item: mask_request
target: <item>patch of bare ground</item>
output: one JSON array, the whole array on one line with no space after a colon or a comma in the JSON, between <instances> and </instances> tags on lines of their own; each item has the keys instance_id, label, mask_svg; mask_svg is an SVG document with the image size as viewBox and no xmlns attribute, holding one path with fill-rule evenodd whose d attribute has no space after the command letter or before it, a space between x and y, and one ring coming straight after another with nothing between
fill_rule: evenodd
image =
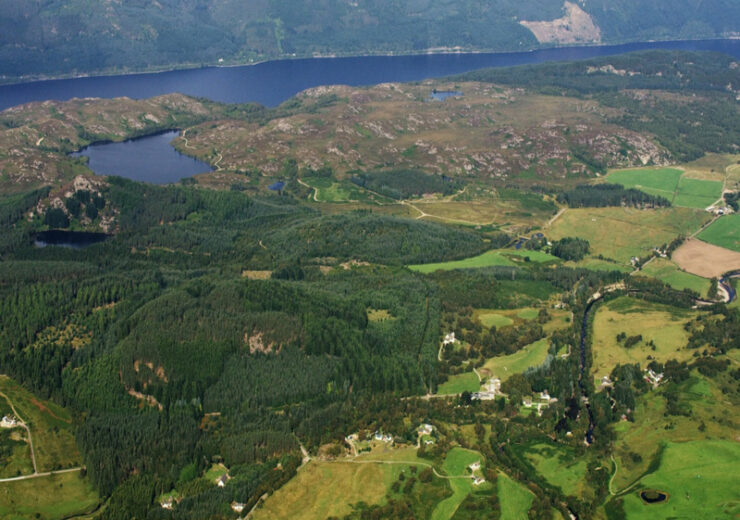
<instances>
[{"instance_id":1,"label":"patch of bare ground","mask_svg":"<svg viewBox=\"0 0 740 520\"><path fill-rule=\"evenodd\" d=\"M601 41L601 35L600 28L596 25L591 17L576 4L566 1L564 5L565 16L551 21L520 21L521 25L529 29L540 43L558 43L562 44L573 43L593 42L597 43Z\"/></svg>"},{"instance_id":2,"label":"patch of bare ground","mask_svg":"<svg viewBox=\"0 0 740 520\"><path fill-rule=\"evenodd\" d=\"M708 278L719 277L723 274L729 271L740 269L740 253L707 243L694 238L688 240L672 254L672 260L678 264L684 271L703 277Z\"/></svg>"},{"instance_id":3,"label":"patch of bare ground","mask_svg":"<svg viewBox=\"0 0 740 520\"><path fill-rule=\"evenodd\" d=\"M270 279L271 275L272 275L272 271L266 270L242 270L242 276L250 280L265 280Z\"/></svg>"},{"instance_id":4,"label":"patch of bare ground","mask_svg":"<svg viewBox=\"0 0 740 520\"><path fill-rule=\"evenodd\" d=\"M272 342L265 342L263 338L263 332L258 332L251 335L245 333L244 338L244 342L249 345L250 354L254 354L256 352L265 353L269 353L273 351L274 345Z\"/></svg>"}]
</instances>

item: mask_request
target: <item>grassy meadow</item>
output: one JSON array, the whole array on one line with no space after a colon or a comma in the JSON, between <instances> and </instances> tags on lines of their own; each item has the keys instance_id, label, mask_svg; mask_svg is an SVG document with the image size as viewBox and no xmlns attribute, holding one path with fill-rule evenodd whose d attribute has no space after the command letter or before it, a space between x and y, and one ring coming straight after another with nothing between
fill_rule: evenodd
<instances>
[{"instance_id":1,"label":"grassy meadow","mask_svg":"<svg viewBox=\"0 0 740 520\"><path fill-rule=\"evenodd\" d=\"M712 440L714 441L695 441L679 443L669 442L665 447L657 470L642 478L639 486L624 496L624 508L628 518L633 519L706 518L736 518L740 511L740 493L737 486L737 462L740 458L740 444L733 441ZM668 494L668 501L652 504L645 504L639 496L639 492L648 489L654 489Z\"/></svg>"},{"instance_id":2,"label":"grassy meadow","mask_svg":"<svg viewBox=\"0 0 740 520\"><path fill-rule=\"evenodd\" d=\"M642 269L642 274L661 280L672 287L679 290L690 289L698 293L705 297L710 287L710 280L691 274L681 270L675 263L670 260L661 258L655 258Z\"/></svg>"},{"instance_id":3,"label":"grassy meadow","mask_svg":"<svg viewBox=\"0 0 740 520\"><path fill-rule=\"evenodd\" d=\"M510 249L512 250L491 250L477 256L455 261L436 263L412 265L407 267L413 271L424 273L430 273L439 270L449 270L478 268L496 266L514 266L522 262L525 262L528 257L530 262L544 263L559 260L555 257L544 252Z\"/></svg>"},{"instance_id":4,"label":"grassy meadow","mask_svg":"<svg viewBox=\"0 0 740 520\"><path fill-rule=\"evenodd\" d=\"M474 392L480 390L481 383L473 371L450 376L446 382L438 386L437 394L442 395L452 395L459 394L465 391Z\"/></svg>"},{"instance_id":5,"label":"grassy meadow","mask_svg":"<svg viewBox=\"0 0 740 520\"><path fill-rule=\"evenodd\" d=\"M731 214L720 218L700 233L697 237L706 242L735 251L740 252L740 214Z\"/></svg>"},{"instance_id":6,"label":"grassy meadow","mask_svg":"<svg viewBox=\"0 0 740 520\"><path fill-rule=\"evenodd\" d=\"M10 398L22 419L30 424L38 468L40 472L73 467L81 464L81 457L75 442L73 419L68 411L52 402L39 400L15 382L7 377L0 376L0 391Z\"/></svg>"},{"instance_id":7,"label":"grassy meadow","mask_svg":"<svg viewBox=\"0 0 740 520\"><path fill-rule=\"evenodd\" d=\"M649 363L648 356L663 362L670 359L687 360L692 357L693 351L685 349L688 339L688 335L683 326L695 316L695 312L622 296L601 306L594 317L593 331L593 377L598 381L603 375L608 375L617 364L640 363L643 368ZM629 349L617 342L616 336L623 332L628 336L642 335L643 340ZM646 344L652 340L655 345L655 350Z\"/></svg>"},{"instance_id":8,"label":"grassy meadow","mask_svg":"<svg viewBox=\"0 0 740 520\"><path fill-rule=\"evenodd\" d=\"M631 257L636 256L640 257L649 253L652 248L668 243L680 235L689 235L698 229L712 217L707 212L686 208L665 208L653 210L644 210L618 207L620 208L583 208L569 209L551 226L550 237L555 240L565 237L579 237L589 241L592 254L610 258L624 264L628 264Z\"/></svg>"},{"instance_id":9,"label":"grassy meadow","mask_svg":"<svg viewBox=\"0 0 740 520\"><path fill-rule=\"evenodd\" d=\"M504 473L499 473L497 481L498 492L501 510L500 520L526 520L528 517L528 512L534 499L534 495L524 486L520 483L513 480Z\"/></svg>"},{"instance_id":10,"label":"grassy meadow","mask_svg":"<svg viewBox=\"0 0 740 520\"><path fill-rule=\"evenodd\" d=\"M99 497L88 480L82 478L78 472L72 472L14 482L0 483L0 520L40 519L51 520L60 520L84 514L94 510L99 503Z\"/></svg>"},{"instance_id":11,"label":"grassy meadow","mask_svg":"<svg viewBox=\"0 0 740 520\"><path fill-rule=\"evenodd\" d=\"M453 495L440 502L433 511L431 517L432 520L447 520L451 519L460 505L471 492L478 489L484 489L491 486L488 482L477 487L473 485L472 479L467 478L470 473L468 466L480 460L483 464L483 458L479 453L461 448L454 448L447 453L442 468L445 475L452 477L466 477L466 478L452 478L447 481L452 489Z\"/></svg>"},{"instance_id":12,"label":"grassy meadow","mask_svg":"<svg viewBox=\"0 0 740 520\"><path fill-rule=\"evenodd\" d=\"M566 447L544 444L537 444L528 448L525 453L525 457L538 473L554 486L558 486L567 496L581 496L586 470L586 462L582 457L577 459L572 449Z\"/></svg>"},{"instance_id":13,"label":"grassy meadow","mask_svg":"<svg viewBox=\"0 0 740 520\"><path fill-rule=\"evenodd\" d=\"M550 344L548 339L544 338L527 346L513 354L494 357L489 359L480 370L484 370L504 381L515 374L524 372L526 369L540 365L546 358Z\"/></svg>"},{"instance_id":14,"label":"grassy meadow","mask_svg":"<svg viewBox=\"0 0 740 520\"><path fill-rule=\"evenodd\" d=\"M635 188L652 195L662 196L667 199L675 206L703 209L711 205L721 197L723 186L722 180L710 180L706 178L695 178L694 172L684 173L684 170L673 168L641 168L643 169L620 170L611 172L607 177L607 182L621 184L627 188Z\"/></svg>"}]
</instances>

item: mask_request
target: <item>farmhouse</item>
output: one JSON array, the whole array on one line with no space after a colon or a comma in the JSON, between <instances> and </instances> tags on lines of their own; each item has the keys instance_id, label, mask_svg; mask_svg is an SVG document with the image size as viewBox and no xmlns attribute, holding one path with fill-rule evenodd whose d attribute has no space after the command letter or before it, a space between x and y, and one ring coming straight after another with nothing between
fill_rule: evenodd
<instances>
[{"instance_id":1,"label":"farmhouse","mask_svg":"<svg viewBox=\"0 0 740 520\"><path fill-rule=\"evenodd\" d=\"M655 387L656 387L662 382L664 375L663 373L655 373L651 368L646 371L645 379Z\"/></svg>"},{"instance_id":2,"label":"farmhouse","mask_svg":"<svg viewBox=\"0 0 740 520\"><path fill-rule=\"evenodd\" d=\"M471 472L474 472L480 470L481 466L480 460L475 462L469 465Z\"/></svg>"},{"instance_id":3,"label":"farmhouse","mask_svg":"<svg viewBox=\"0 0 740 520\"><path fill-rule=\"evenodd\" d=\"M418 433L424 435L430 435L432 434L434 430L434 426L430 424L424 423L418 428Z\"/></svg>"},{"instance_id":4,"label":"farmhouse","mask_svg":"<svg viewBox=\"0 0 740 520\"><path fill-rule=\"evenodd\" d=\"M161 507L164 509L169 510L173 510L174 506L174 501L173 497L170 496L160 502Z\"/></svg>"},{"instance_id":5,"label":"farmhouse","mask_svg":"<svg viewBox=\"0 0 740 520\"><path fill-rule=\"evenodd\" d=\"M218 487L222 487L221 488L225 487L229 479L229 478L228 474L225 474L218 478L217 483Z\"/></svg>"},{"instance_id":6,"label":"farmhouse","mask_svg":"<svg viewBox=\"0 0 740 520\"><path fill-rule=\"evenodd\" d=\"M232 502L231 505L232 510L236 512L237 513L241 513L245 509L246 505L242 503L236 502Z\"/></svg>"},{"instance_id":7,"label":"farmhouse","mask_svg":"<svg viewBox=\"0 0 740 520\"><path fill-rule=\"evenodd\" d=\"M382 442L389 443L393 442L393 436L389 434L384 434L381 432L376 431L374 434L374 439L377 441Z\"/></svg>"},{"instance_id":8,"label":"farmhouse","mask_svg":"<svg viewBox=\"0 0 740 520\"><path fill-rule=\"evenodd\" d=\"M474 477L473 480L473 485L478 486L484 483L485 483L485 479L482 477Z\"/></svg>"},{"instance_id":9,"label":"farmhouse","mask_svg":"<svg viewBox=\"0 0 740 520\"><path fill-rule=\"evenodd\" d=\"M0 427L5 428L14 428L20 425L20 423L14 416L10 415L8 416L4 416L0 422Z\"/></svg>"},{"instance_id":10,"label":"farmhouse","mask_svg":"<svg viewBox=\"0 0 740 520\"><path fill-rule=\"evenodd\" d=\"M456 342L455 333L454 331L449 333L444 337L443 341L443 345L453 344Z\"/></svg>"}]
</instances>

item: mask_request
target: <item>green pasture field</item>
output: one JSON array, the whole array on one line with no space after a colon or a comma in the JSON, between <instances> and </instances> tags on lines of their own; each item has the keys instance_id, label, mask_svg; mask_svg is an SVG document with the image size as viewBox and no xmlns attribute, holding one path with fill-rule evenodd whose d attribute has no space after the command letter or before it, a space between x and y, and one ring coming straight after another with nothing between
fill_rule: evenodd
<instances>
[{"instance_id":1,"label":"green pasture field","mask_svg":"<svg viewBox=\"0 0 740 520\"><path fill-rule=\"evenodd\" d=\"M611 258L626 265L633 256L641 257L649 253L651 249L669 243L680 235L691 235L712 217L707 212L686 208L664 208L652 210L645 210L618 207L620 208L582 208L570 209L554 222L550 231L550 237L555 240L565 237L579 237L589 241L592 254Z\"/></svg>"},{"instance_id":2,"label":"green pasture field","mask_svg":"<svg viewBox=\"0 0 740 520\"><path fill-rule=\"evenodd\" d=\"M630 272L632 268L624 264L611 262L594 258L589 256L578 262L568 262L564 265L580 268L583 268L598 271L609 271Z\"/></svg>"},{"instance_id":3,"label":"green pasture field","mask_svg":"<svg viewBox=\"0 0 740 520\"><path fill-rule=\"evenodd\" d=\"M607 177L607 182L620 184L627 188L636 188L649 194L662 196L672 201L680 180L684 171L674 168L640 168L642 169L619 170L609 173Z\"/></svg>"},{"instance_id":4,"label":"green pasture field","mask_svg":"<svg viewBox=\"0 0 740 520\"><path fill-rule=\"evenodd\" d=\"M302 180L311 187L316 189L316 202L336 203L355 202L371 203L386 202L393 202L392 199L371 193L359 187L348 181L336 181L332 179L322 178L307 178ZM310 198L313 199L313 194Z\"/></svg>"},{"instance_id":5,"label":"green pasture field","mask_svg":"<svg viewBox=\"0 0 740 520\"><path fill-rule=\"evenodd\" d=\"M0 375L0 391L10 398L21 418L30 425L39 472L75 467L81 465L82 461L74 439L74 420L68 411L52 402L38 399L15 382L9 378Z\"/></svg>"},{"instance_id":6,"label":"green pasture field","mask_svg":"<svg viewBox=\"0 0 740 520\"><path fill-rule=\"evenodd\" d=\"M528 448L525 453L525 457L544 478L553 485L559 487L568 496L582 496L582 485L586 472L586 462L583 458L577 459L571 449L545 444L537 444Z\"/></svg>"},{"instance_id":7,"label":"green pasture field","mask_svg":"<svg viewBox=\"0 0 740 520\"><path fill-rule=\"evenodd\" d=\"M477 316L478 321L483 325L488 328L494 327L499 328L511 325L515 322L513 319L503 314L495 312L489 312L481 311Z\"/></svg>"},{"instance_id":8,"label":"green pasture field","mask_svg":"<svg viewBox=\"0 0 740 520\"><path fill-rule=\"evenodd\" d=\"M499 473L497 481L498 493L501 511L500 520L526 520L528 517L528 512L534 499L534 495L523 485L513 480L504 473Z\"/></svg>"},{"instance_id":9,"label":"green pasture field","mask_svg":"<svg viewBox=\"0 0 740 520\"><path fill-rule=\"evenodd\" d=\"M641 479L640 484L624 496L624 509L628 519L711 518L736 518L740 513L740 495L737 484L737 462L740 458L740 444L734 441L714 440L710 441L695 441L679 443L668 442L662 455L659 468ZM668 494L668 501L646 505L639 496L639 492L647 489L654 489Z\"/></svg>"},{"instance_id":10,"label":"green pasture field","mask_svg":"<svg viewBox=\"0 0 740 520\"><path fill-rule=\"evenodd\" d=\"M59 520L91 512L100 502L97 494L88 480L81 477L78 472L72 472L44 477L12 482L0 483L0 520L13 520L42 518L48 520Z\"/></svg>"},{"instance_id":11,"label":"green pasture field","mask_svg":"<svg viewBox=\"0 0 740 520\"><path fill-rule=\"evenodd\" d=\"M450 478L448 481L453 492L453 495L440 502L434 510L431 516L431 520L450 520L459 506L472 491L482 489L490 489L491 484L487 482L477 487L473 485L472 479L467 478L470 474L468 466L477 461L483 463L484 459L479 453L461 448L456 447L448 452L442 466L445 475L453 477L465 476L466 478Z\"/></svg>"},{"instance_id":12,"label":"green pasture field","mask_svg":"<svg viewBox=\"0 0 740 520\"><path fill-rule=\"evenodd\" d=\"M492 376L496 376L503 382L515 374L524 372L528 368L540 365L546 358L550 344L548 339L544 338L527 346L515 353L510 355L493 357L487 360L481 370L488 370Z\"/></svg>"},{"instance_id":13,"label":"green pasture field","mask_svg":"<svg viewBox=\"0 0 740 520\"><path fill-rule=\"evenodd\" d=\"M690 378L680 383L677 389L677 395L680 405L690 411L691 415L667 416L663 390L652 391L638 398L634 412L634 422L624 421L617 423L614 429L618 436L613 446L617 470L612 482L611 490L618 493L627 488L637 479L647 471L651 462L657 454L662 444L669 441L677 443L702 440L733 439L736 435L736 429L733 421L721 419L728 414L728 407L732 408L738 404L727 400L720 384L703 376L697 371L692 371ZM640 456L636 460L634 453Z\"/></svg>"},{"instance_id":14,"label":"green pasture field","mask_svg":"<svg viewBox=\"0 0 740 520\"><path fill-rule=\"evenodd\" d=\"M706 242L735 251L740 252L740 214L732 214L721 217L713 223L699 234L697 237Z\"/></svg>"},{"instance_id":15,"label":"green pasture field","mask_svg":"<svg viewBox=\"0 0 740 520\"><path fill-rule=\"evenodd\" d=\"M710 287L710 281L704 278L683 271L673 262L667 259L659 258L655 258L641 270L643 275L658 279L679 290L690 289L698 293L705 297Z\"/></svg>"},{"instance_id":16,"label":"green pasture field","mask_svg":"<svg viewBox=\"0 0 740 520\"><path fill-rule=\"evenodd\" d=\"M448 270L478 268L494 266L515 266L524 261L528 257L531 262L542 263L554 261L558 261L557 257L542 252L510 249L511 250L491 250L477 256L461 260L439 263L411 265L407 267L414 271L424 273L430 273L439 270Z\"/></svg>"},{"instance_id":17,"label":"green pasture field","mask_svg":"<svg viewBox=\"0 0 740 520\"><path fill-rule=\"evenodd\" d=\"M685 175L679 181L677 194L672 203L677 206L682 206L702 209L710 206L721 197L723 188L723 182L687 178Z\"/></svg>"},{"instance_id":18,"label":"green pasture field","mask_svg":"<svg viewBox=\"0 0 740 520\"><path fill-rule=\"evenodd\" d=\"M464 372L466 373L457 374L449 377L447 381L439 386L437 390L437 394L442 395L453 395L460 394L465 391L474 392L479 390L481 385L479 380L474 372Z\"/></svg>"},{"instance_id":19,"label":"green pasture field","mask_svg":"<svg viewBox=\"0 0 740 520\"><path fill-rule=\"evenodd\" d=\"M597 382L602 376L608 375L617 364L630 364L639 363L643 368L649 363L648 356L664 363L670 359L689 360L694 352L685 348L688 341L688 333L684 329L684 325L696 315L695 311L684 310L623 296L600 306L594 318L593 331L593 376ZM616 336L623 332L628 336L642 335L643 341L628 349L617 342ZM655 345L655 350L646 345L651 339Z\"/></svg>"},{"instance_id":20,"label":"green pasture field","mask_svg":"<svg viewBox=\"0 0 740 520\"><path fill-rule=\"evenodd\" d=\"M661 196L669 200L673 205L701 209L711 205L720 198L724 183L714 180L698 179L689 177L681 170L673 168L645 168L632 170L622 170L611 172L607 177L607 182L621 184L627 188L635 188L649 194Z\"/></svg>"}]
</instances>

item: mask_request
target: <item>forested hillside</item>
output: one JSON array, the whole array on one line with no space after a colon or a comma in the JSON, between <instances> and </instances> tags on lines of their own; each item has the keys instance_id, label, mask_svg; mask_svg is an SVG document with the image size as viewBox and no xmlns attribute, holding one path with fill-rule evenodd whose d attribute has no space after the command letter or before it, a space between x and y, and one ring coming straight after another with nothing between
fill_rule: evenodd
<instances>
[{"instance_id":1,"label":"forested hillside","mask_svg":"<svg viewBox=\"0 0 740 520\"><path fill-rule=\"evenodd\" d=\"M95 2L90 0L21 2L2 0L0 6L0 70L5 80L30 75L61 74L214 64L221 60L243 63L262 59L323 54L409 53L432 49L461 48L467 50L526 50L551 42L612 42L636 40L726 37L740 31L740 6L733 2L714 0L698 3L686 0L667 3L644 0L629 0L564 3L560 0L540 0L527 2L470 0L395 2L380 0L309 2L305 0L294 1L238 2L227 0L172 0L157 2ZM568 20L575 8L578 19L585 19L590 31L581 35ZM537 37L521 21L545 22Z\"/></svg>"}]
</instances>

